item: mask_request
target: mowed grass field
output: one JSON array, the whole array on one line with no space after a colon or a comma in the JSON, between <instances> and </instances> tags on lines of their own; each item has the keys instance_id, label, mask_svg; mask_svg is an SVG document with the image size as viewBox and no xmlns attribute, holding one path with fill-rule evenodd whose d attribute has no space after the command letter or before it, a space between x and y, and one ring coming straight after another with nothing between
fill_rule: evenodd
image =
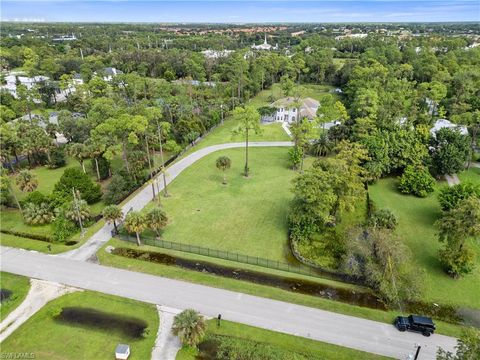
<instances>
[{"instance_id":1,"label":"mowed grass field","mask_svg":"<svg viewBox=\"0 0 480 360\"><path fill-rule=\"evenodd\" d=\"M30 288L30 284L29 279L25 277L4 272L0 272L0 289L10 291L11 293L10 297L2 302L0 308L0 321L3 321L8 315L12 311L23 301L27 294Z\"/></svg>"},{"instance_id":2,"label":"mowed grass field","mask_svg":"<svg viewBox=\"0 0 480 360\"><path fill-rule=\"evenodd\" d=\"M385 208L390 209L396 216L398 221L397 234L410 248L412 255L412 265L424 279L424 289L423 300L480 309L479 285L480 281L480 244L472 242L471 246L476 253L476 267L471 274L455 280L445 273L438 259L438 251L442 246L437 237L434 222L442 215L437 196L439 188L447 184L439 184L435 193L431 194L426 198L420 198L401 194L397 189L398 181L393 178L385 178L370 187L370 195L378 209Z\"/></svg>"},{"instance_id":3,"label":"mowed grass field","mask_svg":"<svg viewBox=\"0 0 480 360\"><path fill-rule=\"evenodd\" d=\"M154 305L97 293L84 291L65 295L49 303L36 313L2 343L2 353L34 353L36 359L64 360L114 359L115 355L114 351L117 344L122 343L129 344L131 349L130 359L144 360L149 359L155 340L159 325L158 313ZM118 329L109 329L72 323L61 322L55 319L64 307L74 307L89 308L119 316L132 317L145 321L148 325L144 338L133 338L125 334Z\"/></svg>"},{"instance_id":4,"label":"mowed grass field","mask_svg":"<svg viewBox=\"0 0 480 360\"><path fill-rule=\"evenodd\" d=\"M242 173L244 166L245 150L241 148L215 152L201 159L187 169L173 181L169 188L170 197L162 200L164 208L170 220L162 235L163 239L176 242L207 247L275 260L284 261L289 253L287 227L287 216L292 195L290 191L292 179L298 174L289 168L288 148L251 148L249 165L251 173L249 178L245 178ZM215 161L220 156L228 156L232 161L232 167L227 172L227 185L222 184L222 172L216 168ZM155 206L152 202L149 206Z\"/></svg>"},{"instance_id":5,"label":"mowed grass field","mask_svg":"<svg viewBox=\"0 0 480 360\"><path fill-rule=\"evenodd\" d=\"M309 359L342 360L359 359L357 360L376 359L388 359L381 356L343 347L299 337L262 329L246 325L222 320L221 325L217 326L216 320L208 320L207 326L206 336L219 335L219 336L233 338L241 343L253 341L270 346L275 349L284 351L286 353L293 353L304 356ZM195 360L197 353L195 349L184 347L177 353L176 360Z\"/></svg>"},{"instance_id":6,"label":"mowed grass field","mask_svg":"<svg viewBox=\"0 0 480 360\"><path fill-rule=\"evenodd\" d=\"M209 133L206 137L198 142L195 147L186 152L187 155L192 152L211 145L233 142L240 142L245 140L241 135L232 136L232 131L238 127L238 122L227 116L223 125L220 125ZM260 126L262 131L258 134L250 133L249 138L250 141L290 141L291 139L286 133L279 122L271 124L263 124ZM271 104L271 97L278 99L284 97L280 84L274 84L270 89L262 90L246 104L257 108ZM329 92L333 87L326 85L306 84L302 86L302 97L310 97L319 100L322 95Z\"/></svg>"},{"instance_id":7,"label":"mowed grass field","mask_svg":"<svg viewBox=\"0 0 480 360\"><path fill-rule=\"evenodd\" d=\"M480 185L480 168L475 167L471 167L469 170L465 170L457 174L459 178L461 183L469 182L471 183Z\"/></svg>"}]
</instances>

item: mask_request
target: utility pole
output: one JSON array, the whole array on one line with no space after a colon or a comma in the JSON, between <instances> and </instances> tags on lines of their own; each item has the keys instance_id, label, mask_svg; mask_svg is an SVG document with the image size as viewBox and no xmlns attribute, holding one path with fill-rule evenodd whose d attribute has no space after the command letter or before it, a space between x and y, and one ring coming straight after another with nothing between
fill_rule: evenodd
<instances>
[{"instance_id":1,"label":"utility pole","mask_svg":"<svg viewBox=\"0 0 480 360\"><path fill-rule=\"evenodd\" d=\"M145 141L146 145L147 157L149 169L151 185L152 187L153 199L154 201L156 196L155 193L155 187L153 177L153 173L150 155L148 141L148 135L145 135Z\"/></svg>"},{"instance_id":2,"label":"utility pole","mask_svg":"<svg viewBox=\"0 0 480 360\"><path fill-rule=\"evenodd\" d=\"M418 346L416 352L414 359L415 360L417 360L421 349L421 346Z\"/></svg>"},{"instance_id":3,"label":"utility pole","mask_svg":"<svg viewBox=\"0 0 480 360\"><path fill-rule=\"evenodd\" d=\"M161 169L163 178L164 186L164 197L168 197L169 195L167 190L167 186L164 162L163 151L163 146L161 132L160 126L158 122L157 121L157 126L159 141L160 150L161 164Z\"/></svg>"},{"instance_id":4,"label":"utility pole","mask_svg":"<svg viewBox=\"0 0 480 360\"><path fill-rule=\"evenodd\" d=\"M74 187L72 187L72 190L74 202L74 207L77 214L77 217L81 231L81 236L83 239L84 233L84 231L81 217L80 215L79 206L76 194Z\"/></svg>"}]
</instances>

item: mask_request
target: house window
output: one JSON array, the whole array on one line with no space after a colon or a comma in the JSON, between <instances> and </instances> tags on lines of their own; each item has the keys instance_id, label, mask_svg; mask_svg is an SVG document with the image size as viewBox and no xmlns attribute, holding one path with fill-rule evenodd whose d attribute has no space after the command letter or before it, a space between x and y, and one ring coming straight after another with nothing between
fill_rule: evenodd
<instances>
[{"instance_id":1,"label":"house window","mask_svg":"<svg viewBox=\"0 0 480 360\"><path fill-rule=\"evenodd\" d=\"M291 111L296 112L296 108L292 108L294 109Z\"/></svg>"},{"instance_id":2,"label":"house window","mask_svg":"<svg viewBox=\"0 0 480 360\"><path fill-rule=\"evenodd\" d=\"M295 116L292 116L292 121L295 121Z\"/></svg>"},{"instance_id":3,"label":"house window","mask_svg":"<svg viewBox=\"0 0 480 360\"><path fill-rule=\"evenodd\" d=\"M283 112L283 108L282 109L281 107L280 112Z\"/></svg>"}]
</instances>

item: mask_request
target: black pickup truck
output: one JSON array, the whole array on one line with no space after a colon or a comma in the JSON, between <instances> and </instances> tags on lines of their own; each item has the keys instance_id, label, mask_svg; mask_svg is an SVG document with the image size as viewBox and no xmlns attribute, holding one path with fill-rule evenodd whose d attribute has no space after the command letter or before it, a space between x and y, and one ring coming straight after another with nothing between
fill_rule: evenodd
<instances>
[{"instance_id":1,"label":"black pickup truck","mask_svg":"<svg viewBox=\"0 0 480 360\"><path fill-rule=\"evenodd\" d=\"M394 324L399 331L409 331L420 332L425 336L429 336L434 333L435 329L436 329L434 324L431 318L421 316L413 315L407 316L409 317L398 316L395 320Z\"/></svg>"}]
</instances>

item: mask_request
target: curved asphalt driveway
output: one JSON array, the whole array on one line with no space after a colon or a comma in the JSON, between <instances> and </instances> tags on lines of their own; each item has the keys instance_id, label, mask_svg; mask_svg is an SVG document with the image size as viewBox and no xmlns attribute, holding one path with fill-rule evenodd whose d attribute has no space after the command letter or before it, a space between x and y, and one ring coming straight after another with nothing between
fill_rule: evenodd
<instances>
[{"instance_id":1,"label":"curved asphalt driveway","mask_svg":"<svg viewBox=\"0 0 480 360\"><path fill-rule=\"evenodd\" d=\"M244 142L228 143L209 146L194 152L183 158L167 168L167 184L174 180L180 173L198 160L211 153L221 150L246 147ZM60 254L56 256L85 261L94 255L111 237L112 225L106 224L83 245L77 249ZM152 201L153 196L151 186L145 186L140 190L136 192L133 196L122 208L125 215L131 209L136 211L140 210ZM293 142L250 142L248 147L288 147L293 146ZM159 189L163 190L164 186L161 172L156 177L154 181L158 181Z\"/></svg>"}]
</instances>

